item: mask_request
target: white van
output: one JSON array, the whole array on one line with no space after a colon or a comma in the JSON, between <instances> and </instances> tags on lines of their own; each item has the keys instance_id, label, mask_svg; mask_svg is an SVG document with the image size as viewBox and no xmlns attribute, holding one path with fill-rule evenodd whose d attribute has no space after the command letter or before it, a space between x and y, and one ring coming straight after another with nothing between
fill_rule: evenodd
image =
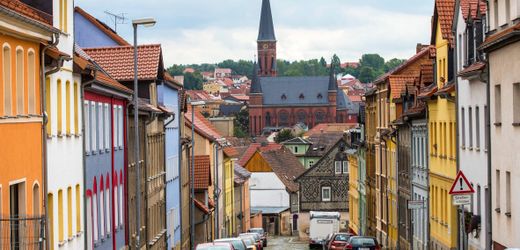
<instances>
[{"instance_id":1,"label":"white van","mask_svg":"<svg viewBox=\"0 0 520 250\"><path fill-rule=\"evenodd\" d=\"M339 233L340 216L341 217L339 212L323 212L311 211L310 214L309 242L309 246L312 247L318 246L321 247L324 243L327 235L334 233Z\"/></svg>"}]
</instances>

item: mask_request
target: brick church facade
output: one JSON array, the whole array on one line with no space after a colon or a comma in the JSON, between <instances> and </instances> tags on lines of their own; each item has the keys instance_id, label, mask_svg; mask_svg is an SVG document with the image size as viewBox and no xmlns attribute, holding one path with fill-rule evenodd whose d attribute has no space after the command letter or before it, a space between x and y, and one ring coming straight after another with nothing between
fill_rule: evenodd
<instances>
[{"instance_id":1,"label":"brick church facade","mask_svg":"<svg viewBox=\"0 0 520 250\"><path fill-rule=\"evenodd\" d=\"M321 123L357 123L357 116L348 115L348 110L353 109L354 105L348 99L344 92L338 89L334 70L331 66L330 77L277 77L276 62L276 39L269 0L263 0L258 39L258 64L255 64L254 74L251 85L249 111L250 134L254 136L261 135L263 131L278 128L291 127L299 123L304 124L310 128Z\"/></svg>"}]
</instances>

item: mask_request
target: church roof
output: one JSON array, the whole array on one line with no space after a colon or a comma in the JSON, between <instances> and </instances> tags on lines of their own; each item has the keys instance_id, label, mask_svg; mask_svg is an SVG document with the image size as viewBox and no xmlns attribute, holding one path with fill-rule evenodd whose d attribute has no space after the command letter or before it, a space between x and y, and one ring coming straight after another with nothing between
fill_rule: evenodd
<instances>
[{"instance_id":1,"label":"church roof","mask_svg":"<svg viewBox=\"0 0 520 250\"><path fill-rule=\"evenodd\" d=\"M253 69L253 75L252 80L250 93L262 93L262 88L259 79L258 74L259 68L257 63L255 61Z\"/></svg>"},{"instance_id":2,"label":"church roof","mask_svg":"<svg viewBox=\"0 0 520 250\"><path fill-rule=\"evenodd\" d=\"M263 0L262 2L262 6L260 22L258 38L257 40L260 41L276 41L273 22L272 17L271 9L269 0Z\"/></svg>"},{"instance_id":3,"label":"church roof","mask_svg":"<svg viewBox=\"0 0 520 250\"><path fill-rule=\"evenodd\" d=\"M263 98L263 105L279 105L283 106L288 105L328 105L328 93L329 77L315 76L307 76L303 77L259 77Z\"/></svg>"}]
</instances>

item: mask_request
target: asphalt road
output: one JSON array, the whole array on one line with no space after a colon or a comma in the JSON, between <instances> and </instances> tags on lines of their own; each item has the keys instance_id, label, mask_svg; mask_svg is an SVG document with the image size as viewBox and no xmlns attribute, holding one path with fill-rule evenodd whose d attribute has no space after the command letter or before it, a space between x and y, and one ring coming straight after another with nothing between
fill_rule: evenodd
<instances>
[{"instance_id":1,"label":"asphalt road","mask_svg":"<svg viewBox=\"0 0 520 250\"><path fill-rule=\"evenodd\" d=\"M268 240L268 246L263 249L268 250L307 250L309 249L308 244L309 243L305 242L298 241L298 237L269 237Z\"/></svg>"}]
</instances>

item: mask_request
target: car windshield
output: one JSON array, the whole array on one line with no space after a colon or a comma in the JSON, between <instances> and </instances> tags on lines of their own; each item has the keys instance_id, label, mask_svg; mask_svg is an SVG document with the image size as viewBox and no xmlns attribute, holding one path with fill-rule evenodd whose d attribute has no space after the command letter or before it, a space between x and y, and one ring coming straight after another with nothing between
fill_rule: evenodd
<instances>
[{"instance_id":1,"label":"car windshield","mask_svg":"<svg viewBox=\"0 0 520 250\"><path fill-rule=\"evenodd\" d=\"M262 234L264 233L264 230L261 228L255 228L248 230L251 232Z\"/></svg>"},{"instance_id":2,"label":"car windshield","mask_svg":"<svg viewBox=\"0 0 520 250\"><path fill-rule=\"evenodd\" d=\"M337 241L346 241L344 242L349 241L347 240L351 237L349 235L343 234L339 234L337 235L336 235L334 240Z\"/></svg>"},{"instance_id":3,"label":"car windshield","mask_svg":"<svg viewBox=\"0 0 520 250\"><path fill-rule=\"evenodd\" d=\"M228 242L232 244L235 250L246 250L246 248L242 240L238 239L235 239L231 240L218 240L214 242Z\"/></svg>"},{"instance_id":4,"label":"car windshield","mask_svg":"<svg viewBox=\"0 0 520 250\"><path fill-rule=\"evenodd\" d=\"M370 238L354 238L353 240L352 238L351 244L357 246L376 246L376 243L374 239Z\"/></svg>"},{"instance_id":5,"label":"car windshield","mask_svg":"<svg viewBox=\"0 0 520 250\"><path fill-rule=\"evenodd\" d=\"M252 238L248 237L249 238L242 238L242 239L247 246L254 245L254 242Z\"/></svg>"},{"instance_id":6,"label":"car windshield","mask_svg":"<svg viewBox=\"0 0 520 250\"><path fill-rule=\"evenodd\" d=\"M247 233L245 234L241 234L238 236L243 237L252 237L256 240L254 241L259 240L260 240L260 235L256 233Z\"/></svg>"},{"instance_id":7,"label":"car windshield","mask_svg":"<svg viewBox=\"0 0 520 250\"><path fill-rule=\"evenodd\" d=\"M230 250L230 248L226 246L204 246L202 247L198 247L195 249L200 250Z\"/></svg>"}]
</instances>

